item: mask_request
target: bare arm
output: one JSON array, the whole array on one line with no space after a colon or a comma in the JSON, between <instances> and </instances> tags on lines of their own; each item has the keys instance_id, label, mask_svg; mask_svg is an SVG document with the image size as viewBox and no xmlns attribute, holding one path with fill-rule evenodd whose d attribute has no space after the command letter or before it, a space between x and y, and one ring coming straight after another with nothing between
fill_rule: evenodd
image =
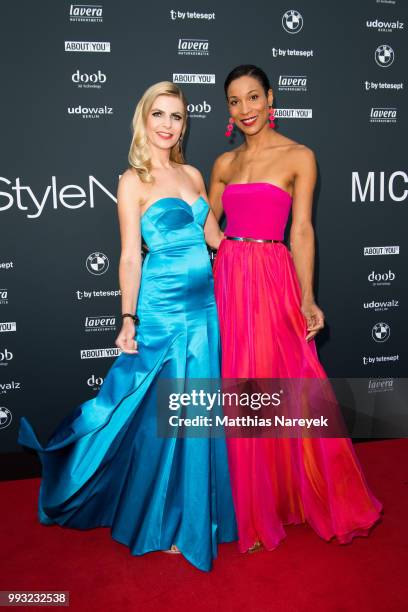
<instances>
[{"instance_id":1,"label":"bare arm","mask_svg":"<svg viewBox=\"0 0 408 612\"><path fill-rule=\"evenodd\" d=\"M204 227L204 233L206 242L212 249L218 249L220 243L224 237L224 235L220 228L218 223L210 206L210 208ZM190 166L188 169L201 196L208 202L208 198L204 182L201 173L196 169Z\"/></svg>"},{"instance_id":2,"label":"bare arm","mask_svg":"<svg viewBox=\"0 0 408 612\"><path fill-rule=\"evenodd\" d=\"M322 312L315 303L313 287L315 252L315 242L312 220L313 194L317 175L315 158L312 151L306 149L298 153L297 169L295 178L292 211L292 224L290 234L290 247L301 290L302 311L306 319L308 332L306 339L310 341L323 326L324 317Z\"/></svg>"},{"instance_id":3,"label":"bare arm","mask_svg":"<svg viewBox=\"0 0 408 612\"><path fill-rule=\"evenodd\" d=\"M217 221L219 222L223 212L222 197L223 192L226 186L222 179L222 177L225 172L226 159L225 154L216 159L214 164L211 175L210 183L209 198L212 210Z\"/></svg>"},{"instance_id":4,"label":"bare arm","mask_svg":"<svg viewBox=\"0 0 408 612\"><path fill-rule=\"evenodd\" d=\"M122 313L135 313L141 278L141 240L140 217L140 179L128 170L120 179L117 196L121 243L121 252L119 266L119 281L122 297ZM134 339L135 331L134 321L129 316L123 319L122 328L115 344L125 352L132 353L137 353L137 344Z\"/></svg>"}]
</instances>

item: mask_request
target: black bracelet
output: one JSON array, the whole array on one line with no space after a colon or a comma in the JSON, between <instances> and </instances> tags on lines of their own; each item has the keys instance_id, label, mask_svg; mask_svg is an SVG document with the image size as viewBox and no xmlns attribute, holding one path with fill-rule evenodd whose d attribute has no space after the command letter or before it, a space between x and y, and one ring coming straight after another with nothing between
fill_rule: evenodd
<instances>
[{"instance_id":1,"label":"black bracelet","mask_svg":"<svg viewBox=\"0 0 408 612\"><path fill-rule=\"evenodd\" d=\"M136 326L140 324L140 320L138 316L130 313L125 313L121 315L122 319L126 318L124 317L129 317L133 319L134 323Z\"/></svg>"}]
</instances>

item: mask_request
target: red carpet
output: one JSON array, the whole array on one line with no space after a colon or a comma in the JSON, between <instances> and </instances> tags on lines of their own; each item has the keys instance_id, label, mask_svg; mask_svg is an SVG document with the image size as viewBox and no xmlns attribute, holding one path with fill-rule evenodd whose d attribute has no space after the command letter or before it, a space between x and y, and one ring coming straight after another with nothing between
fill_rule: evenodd
<instances>
[{"instance_id":1,"label":"red carpet","mask_svg":"<svg viewBox=\"0 0 408 612\"><path fill-rule=\"evenodd\" d=\"M404 439L357 444L356 448L370 486L385 506L384 518L368 538L357 538L352 544L343 546L324 542L307 525L287 527L287 538L276 551L251 554L239 554L235 544L221 545L212 572L208 574L198 571L178 555L152 553L143 557L132 557L127 548L111 539L109 529L78 531L40 525L35 517L39 479L0 482L1 502L0 538L1 554L0 590L70 590L70 609L76 611L156 611L227 612L232 611L323 612L405 612L408 607L408 441Z\"/></svg>"}]
</instances>

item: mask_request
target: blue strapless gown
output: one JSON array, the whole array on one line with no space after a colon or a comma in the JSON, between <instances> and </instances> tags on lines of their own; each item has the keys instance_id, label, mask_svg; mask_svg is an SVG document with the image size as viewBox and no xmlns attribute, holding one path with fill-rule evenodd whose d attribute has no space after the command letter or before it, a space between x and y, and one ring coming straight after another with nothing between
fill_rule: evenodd
<instances>
[{"instance_id":1,"label":"blue strapless gown","mask_svg":"<svg viewBox=\"0 0 408 612\"><path fill-rule=\"evenodd\" d=\"M158 378L202 378L219 376L220 350L218 321L213 289L213 276L202 230L209 210L206 201L200 197L191 205L178 198L169 197L155 201L141 218L142 234L149 248L143 267L137 310L141 322L137 332L139 354L121 354L113 363L97 396L83 403L63 420L43 448L25 417L21 419L18 441L21 445L37 450L43 469L38 508L40 522L81 529L109 526L114 539L128 546L132 554L141 555L151 551L168 549L174 543L189 561L201 570L209 570L217 553L217 544L237 539L225 441L221 438L157 438L155 389Z\"/></svg>"}]
</instances>

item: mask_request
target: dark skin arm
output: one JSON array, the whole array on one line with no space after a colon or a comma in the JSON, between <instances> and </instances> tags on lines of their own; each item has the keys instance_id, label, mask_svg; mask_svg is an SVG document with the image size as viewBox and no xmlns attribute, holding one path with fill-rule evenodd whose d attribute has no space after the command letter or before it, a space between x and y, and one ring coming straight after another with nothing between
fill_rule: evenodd
<instances>
[{"instance_id":1,"label":"dark skin arm","mask_svg":"<svg viewBox=\"0 0 408 612\"><path fill-rule=\"evenodd\" d=\"M315 248L314 232L311 220L312 216L313 194L316 182L317 173L316 164L313 152L307 148L297 153L296 169L293 194L292 215L292 224L290 232L290 247L301 290L301 309L307 323L307 341L311 340L324 326L324 314L315 302L313 287Z\"/></svg>"},{"instance_id":2,"label":"dark skin arm","mask_svg":"<svg viewBox=\"0 0 408 612\"><path fill-rule=\"evenodd\" d=\"M217 221L219 222L223 213L222 196L226 184L223 179L226 175L229 159L228 154L222 154L215 162L212 170L210 182L209 199L212 210Z\"/></svg>"}]
</instances>

